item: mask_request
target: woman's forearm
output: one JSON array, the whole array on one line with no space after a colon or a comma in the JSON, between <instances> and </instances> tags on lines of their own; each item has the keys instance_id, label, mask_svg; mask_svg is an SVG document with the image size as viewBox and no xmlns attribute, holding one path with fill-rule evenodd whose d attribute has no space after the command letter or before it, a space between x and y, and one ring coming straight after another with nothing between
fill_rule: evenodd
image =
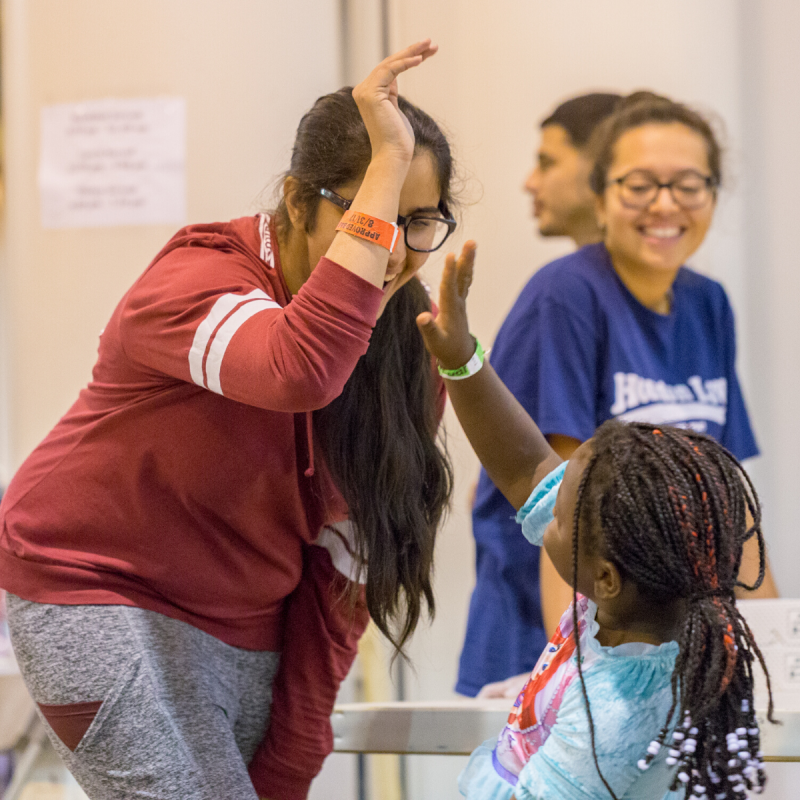
<instances>
[{"instance_id":1,"label":"woman's forearm","mask_svg":"<svg viewBox=\"0 0 800 800\"><path fill-rule=\"evenodd\" d=\"M371 160L359 189L350 207L350 212L359 212L386 223L396 224L400 194L414 155L415 139L411 126L399 107L397 76L417 66L437 52L437 46L427 39L403 49L385 59L360 83L353 89L353 97L363 120L371 146ZM327 253L329 258L381 289L384 285L389 254L389 250L379 244L339 231Z\"/></svg>"},{"instance_id":2,"label":"woman's forearm","mask_svg":"<svg viewBox=\"0 0 800 800\"><path fill-rule=\"evenodd\" d=\"M408 170L408 164L395 156L372 159L363 181L351 205L351 211L360 212L386 222L395 223L398 213L400 193ZM383 288L390 251L382 246L340 231L326 253L327 257L379 288Z\"/></svg>"}]
</instances>

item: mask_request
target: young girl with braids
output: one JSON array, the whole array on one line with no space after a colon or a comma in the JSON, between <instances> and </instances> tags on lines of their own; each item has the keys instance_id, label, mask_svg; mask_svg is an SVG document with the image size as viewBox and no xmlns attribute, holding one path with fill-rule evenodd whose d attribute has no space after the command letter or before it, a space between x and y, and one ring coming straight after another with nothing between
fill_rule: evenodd
<instances>
[{"instance_id":1,"label":"young girl with braids","mask_svg":"<svg viewBox=\"0 0 800 800\"><path fill-rule=\"evenodd\" d=\"M458 261L449 255L442 280L439 316L423 313L417 319L429 350L437 357L454 407L473 447L491 477L517 510L523 533L533 544L543 545L559 573L573 588L573 601L515 703L502 734L475 750L460 780L460 792L472 800L529 800L615 798L625 800L677 797L741 799L761 791L765 781L753 700L753 666L764 661L734 598L744 542L755 536L761 568L752 590L763 581L765 556L758 501L752 484L734 457L710 437L686 430L638 423L607 422L564 463L494 372L468 331L465 301L472 274L475 246L468 242Z\"/></svg>"}]
</instances>

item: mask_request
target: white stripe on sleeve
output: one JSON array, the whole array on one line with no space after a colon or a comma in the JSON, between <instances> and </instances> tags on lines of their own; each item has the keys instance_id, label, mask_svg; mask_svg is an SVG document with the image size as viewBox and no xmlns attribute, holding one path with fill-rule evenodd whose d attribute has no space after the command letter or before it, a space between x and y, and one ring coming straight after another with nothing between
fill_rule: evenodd
<instances>
[{"instance_id":1,"label":"white stripe on sleeve","mask_svg":"<svg viewBox=\"0 0 800 800\"><path fill-rule=\"evenodd\" d=\"M213 337L206 362L207 389L223 395L220 380L220 372L224 355L233 336L246 321L259 312L269 309L281 308L279 304L272 300L256 299L240 306L234 313L229 316Z\"/></svg>"},{"instance_id":2,"label":"white stripe on sleeve","mask_svg":"<svg viewBox=\"0 0 800 800\"><path fill-rule=\"evenodd\" d=\"M280 305L273 300L262 289L256 289L246 295L226 294L217 299L208 315L198 326L189 353L190 374L193 382L202 387L207 388L203 375L203 365L206 351L211 340L212 352L214 348L214 341L221 330L227 327L229 319L218 332L217 327L238 305L258 299L258 311L268 308L280 308ZM252 314L239 321L237 326L231 331L219 357L220 363L231 337L242 323ZM216 369L218 385L219 367Z\"/></svg>"}]
</instances>

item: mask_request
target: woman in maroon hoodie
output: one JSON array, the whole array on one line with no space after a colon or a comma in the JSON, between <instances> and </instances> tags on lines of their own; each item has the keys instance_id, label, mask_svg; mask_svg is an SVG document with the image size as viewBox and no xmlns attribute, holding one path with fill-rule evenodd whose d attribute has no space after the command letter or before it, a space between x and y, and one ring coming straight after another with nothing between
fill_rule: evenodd
<instances>
[{"instance_id":1,"label":"woman in maroon hoodie","mask_svg":"<svg viewBox=\"0 0 800 800\"><path fill-rule=\"evenodd\" d=\"M0 586L8 590L10 628L21 670L49 728L52 742L92 800L140 796L205 800L301 800L333 744L329 719L339 682L346 676L369 615L398 648L402 648L426 604L432 613L431 571L435 531L451 490L451 468L435 437L444 397L414 321L431 304L415 273L456 227L449 214L452 162L446 139L431 118L398 96L396 76L436 53L426 40L385 59L361 85L320 98L301 122L278 211L224 223L186 227L169 242L120 302L102 335L92 381L57 426L19 469L3 501L0 540Z\"/></svg>"}]
</instances>

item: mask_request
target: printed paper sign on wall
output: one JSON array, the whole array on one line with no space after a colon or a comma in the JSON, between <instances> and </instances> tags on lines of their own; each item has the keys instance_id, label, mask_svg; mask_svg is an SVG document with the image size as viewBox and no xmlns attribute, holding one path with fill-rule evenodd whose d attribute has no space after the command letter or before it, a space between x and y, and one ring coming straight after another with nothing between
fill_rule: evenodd
<instances>
[{"instance_id":1,"label":"printed paper sign on wall","mask_svg":"<svg viewBox=\"0 0 800 800\"><path fill-rule=\"evenodd\" d=\"M46 228L183 223L186 217L186 114L184 98L142 98L138 99L106 99L74 104L62 104L44 107L41 113L41 146L39 172L42 224Z\"/></svg>"}]
</instances>

